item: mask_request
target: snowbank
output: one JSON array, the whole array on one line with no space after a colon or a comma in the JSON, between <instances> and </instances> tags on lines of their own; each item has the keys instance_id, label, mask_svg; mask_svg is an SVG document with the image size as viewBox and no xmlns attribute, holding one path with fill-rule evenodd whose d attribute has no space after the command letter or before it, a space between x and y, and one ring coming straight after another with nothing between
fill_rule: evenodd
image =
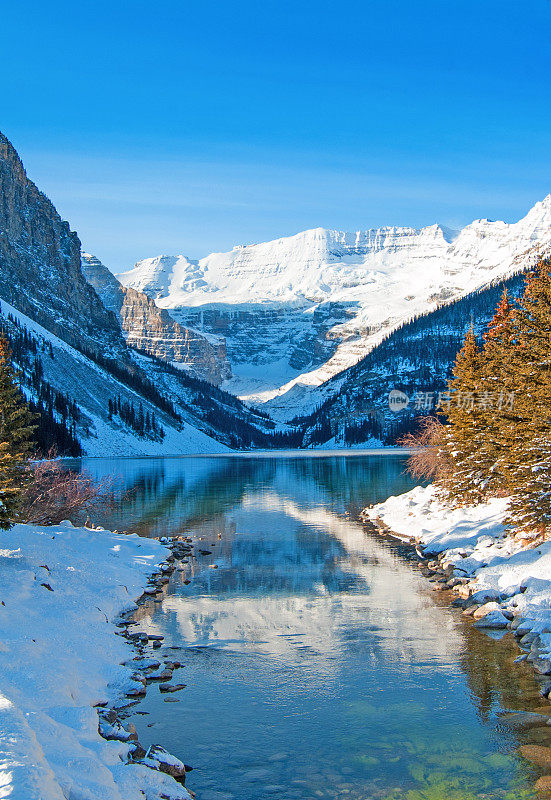
<instances>
[{"instance_id":1,"label":"snowbank","mask_svg":"<svg viewBox=\"0 0 551 800\"><path fill-rule=\"evenodd\" d=\"M438 567L434 564L434 574L441 574L441 580L464 600L465 613L472 614L481 628L512 628L528 651L527 658L539 673L551 675L551 541L527 548L506 534L503 524L507 499L495 499L475 507L452 509L439 499L433 486L416 488L409 492L364 510L364 517L415 543L424 556L437 557Z\"/></svg>"},{"instance_id":2,"label":"snowbank","mask_svg":"<svg viewBox=\"0 0 551 800\"><path fill-rule=\"evenodd\" d=\"M95 704L115 701L136 685L129 668L120 664L136 655L114 623L121 613L136 607L133 599L141 595L148 577L170 552L156 540L63 525L40 528L20 524L0 535L0 798L19 800L135 800L191 797L174 779L142 764L128 764L127 757L132 744L105 740L98 734L98 713Z\"/></svg>"}]
</instances>

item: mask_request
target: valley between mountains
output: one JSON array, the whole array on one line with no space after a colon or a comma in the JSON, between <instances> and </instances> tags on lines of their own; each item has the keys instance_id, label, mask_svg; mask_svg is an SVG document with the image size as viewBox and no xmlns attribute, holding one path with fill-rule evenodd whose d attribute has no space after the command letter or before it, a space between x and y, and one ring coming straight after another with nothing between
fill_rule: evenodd
<instances>
[{"instance_id":1,"label":"valley between mountains","mask_svg":"<svg viewBox=\"0 0 551 800\"><path fill-rule=\"evenodd\" d=\"M148 455L225 452L234 449L388 446L412 426L416 409L412 403L399 417L388 408L388 391L397 387L410 395L437 391L444 386L467 327L485 327L504 285L514 293L520 288L522 275L538 256L551 253L551 195L539 202L518 223L478 220L456 232L436 224L422 229L392 227L346 232L317 228L269 242L239 246L195 260L182 255L148 257L116 276L96 256L83 251L79 237L28 177L15 148L0 135L0 298L2 321L27 396L41 415L53 444L67 454Z\"/></svg>"}]
</instances>

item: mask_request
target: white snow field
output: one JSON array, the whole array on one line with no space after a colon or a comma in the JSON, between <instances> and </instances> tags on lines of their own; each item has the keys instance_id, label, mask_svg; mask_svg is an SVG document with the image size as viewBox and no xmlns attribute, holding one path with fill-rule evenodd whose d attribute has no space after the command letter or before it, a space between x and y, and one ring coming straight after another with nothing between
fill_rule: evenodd
<instances>
[{"instance_id":1,"label":"white snow field","mask_svg":"<svg viewBox=\"0 0 551 800\"><path fill-rule=\"evenodd\" d=\"M531 546L529 540L517 541L506 534L503 521L507 507L507 499L493 499L486 503L466 508L452 509L441 500L434 486L416 488L402 495L390 497L384 502L364 511L365 517L373 520L381 519L395 534L416 540L425 556L441 554L443 567L453 565L455 577L471 579L464 587L455 587L460 592L470 591L476 610L473 615L479 628L500 629L511 628L522 634L532 633L534 642L528 657L538 672L551 675L551 541Z\"/></svg>"},{"instance_id":2,"label":"white snow field","mask_svg":"<svg viewBox=\"0 0 551 800\"><path fill-rule=\"evenodd\" d=\"M91 530L64 523L58 526L38 527L22 524L0 534L0 797L12 800L145 800L189 800L190 794L169 776L140 764L126 764L129 744L100 738L96 703L119 700L129 688L135 687L130 668L120 664L136 655L125 638L116 635L114 622L121 613L135 607L133 600L141 595L148 577L170 552L157 541L103 530Z\"/></svg>"},{"instance_id":3,"label":"white snow field","mask_svg":"<svg viewBox=\"0 0 551 800\"><path fill-rule=\"evenodd\" d=\"M148 294L160 307L168 308L179 321L192 320L195 312L201 331L225 335L234 377L225 388L254 404L266 403L266 409L288 418L308 403L306 395L329 378L356 362L402 322L504 277L527 265L537 252L551 253L551 194L515 224L479 219L457 232L435 224L421 229L395 227L347 232L317 228L265 243L241 246L194 261L182 255L147 258L117 277L123 284ZM289 356L298 346L300 353L297 363ZM226 315L222 320L211 313L216 310Z\"/></svg>"}]
</instances>

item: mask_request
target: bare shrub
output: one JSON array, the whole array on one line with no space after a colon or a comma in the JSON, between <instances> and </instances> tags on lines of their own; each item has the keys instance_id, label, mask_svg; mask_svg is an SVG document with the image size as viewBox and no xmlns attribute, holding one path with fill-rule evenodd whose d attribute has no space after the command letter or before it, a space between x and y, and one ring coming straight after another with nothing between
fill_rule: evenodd
<instances>
[{"instance_id":1,"label":"bare shrub","mask_svg":"<svg viewBox=\"0 0 551 800\"><path fill-rule=\"evenodd\" d=\"M424 416L419 419L418 428L414 433L409 433L399 440L400 445L413 451L408 459L407 466L409 472L415 478L437 480L449 474L451 465L442 446L444 433L446 428L436 416Z\"/></svg>"},{"instance_id":2,"label":"bare shrub","mask_svg":"<svg viewBox=\"0 0 551 800\"><path fill-rule=\"evenodd\" d=\"M31 477L25 489L19 516L21 521L38 524L55 524L68 519L72 521L83 521L84 517L95 509L108 506L114 502L113 487L113 480L110 476L97 481L86 472L77 472L68 468L50 454L49 458L30 465Z\"/></svg>"}]
</instances>

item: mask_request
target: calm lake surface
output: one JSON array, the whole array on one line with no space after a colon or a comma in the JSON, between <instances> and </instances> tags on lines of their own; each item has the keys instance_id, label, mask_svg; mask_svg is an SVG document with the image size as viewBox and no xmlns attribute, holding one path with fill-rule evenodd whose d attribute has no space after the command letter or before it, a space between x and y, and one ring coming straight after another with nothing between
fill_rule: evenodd
<instances>
[{"instance_id":1,"label":"calm lake surface","mask_svg":"<svg viewBox=\"0 0 551 800\"><path fill-rule=\"evenodd\" d=\"M133 491L100 521L107 526L148 536L185 533L194 536L195 556L171 581L165 598L139 610L145 630L164 634L164 647L155 653L184 663L173 679L188 686L175 695L162 695L153 683L144 701L130 711L142 744L160 743L194 768L186 782L200 800L283 800L329 798L404 800L471 800L475 798L531 798L537 774L517 753L519 744L534 741L551 745L551 730L516 734L499 725L497 714L502 709L532 709L541 703L531 670L511 663L518 652L511 635L492 639L465 622L431 587L406 549L375 535L357 519L364 506L413 487L405 473L403 456L353 456L347 457L195 458L87 460L83 466L95 475L118 474L121 486Z\"/></svg>"}]
</instances>

